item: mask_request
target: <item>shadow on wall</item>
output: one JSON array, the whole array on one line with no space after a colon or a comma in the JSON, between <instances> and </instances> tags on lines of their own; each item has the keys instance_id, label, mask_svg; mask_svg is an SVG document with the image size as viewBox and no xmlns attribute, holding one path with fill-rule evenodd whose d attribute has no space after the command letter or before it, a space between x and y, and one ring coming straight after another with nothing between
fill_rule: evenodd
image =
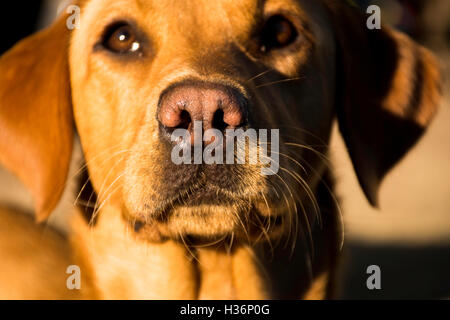
<instances>
[{"instance_id":1,"label":"shadow on wall","mask_svg":"<svg viewBox=\"0 0 450 320\"><path fill-rule=\"evenodd\" d=\"M450 245L411 246L385 245L369 245L350 241L344 250L346 258L342 266L340 291L338 295L339 299L441 299L450 298ZM367 267L371 265L378 265L381 270L381 290L368 290L366 283L370 274L366 274Z\"/></svg>"}]
</instances>

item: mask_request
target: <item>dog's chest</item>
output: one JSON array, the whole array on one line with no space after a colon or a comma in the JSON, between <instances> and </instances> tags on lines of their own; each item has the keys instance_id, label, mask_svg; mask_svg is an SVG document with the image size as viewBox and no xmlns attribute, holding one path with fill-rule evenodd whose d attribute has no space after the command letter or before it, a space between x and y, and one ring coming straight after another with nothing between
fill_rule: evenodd
<instances>
[{"instance_id":1,"label":"dog's chest","mask_svg":"<svg viewBox=\"0 0 450 320\"><path fill-rule=\"evenodd\" d=\"M215 249L201 249L197 251L198 255L199 295L198 298L202 300L221 299L263 299L268 298L262 275L261 276L256 264L253 251L250 247L242 246L230 252L223 251Z\"/></svg>"}]
</instances>

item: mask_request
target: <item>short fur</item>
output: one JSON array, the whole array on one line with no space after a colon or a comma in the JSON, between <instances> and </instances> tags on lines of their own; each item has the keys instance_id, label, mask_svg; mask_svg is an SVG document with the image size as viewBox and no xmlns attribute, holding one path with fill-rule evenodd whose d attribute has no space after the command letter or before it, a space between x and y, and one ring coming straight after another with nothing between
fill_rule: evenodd
<instances>
[{"instance_id":1,"label":"short fur","mask_svg":"<svg viewBox=\"0 0 450 320\"><path fill-rule=\"evenodd\" d=\"M79 208L74 219L70 250L54 235L38 241L35 228L7 210L1 218L1 243L32 241L39 247L27 288L36 293L27 294L10 264L22 265L36 247L27 245L15 246L13 252L0 249L3 275L5 266L13 273L0 282L1 298L34 298L161 299L262 299L270 298L311 299L332 298L342 239L339 210L333 192L333 180L327 154L332 122L337 119L361 185L370 202L376 206L379 185L386 174L420 138L435 114L440 98L440 75L438 63L431 53L404 35L387 27L369 31L365 25L366 17L344 1L322 0L198 0L192 1L87 0L78 2L82 10L80 30L68 31L65 15L47 29L20 42L0 59L0 161L23 181L35 197L38 221L45 221L57 203L65 186L75 131L80 138L88 175L81 180L80 194L87 206ZM257 166L176 166L169 160L170 150L160 137L156 114L161 93L172 85L184 81L214 82L238 88L250 98L250 123L256 128L279 128L281 133L280 171L278 176L261 176ZM131 59L115 57L98 46L108 24L124 20L138 27L146 40L141 56ZM301 36L300 41L287 50L265 54L258 50L257 35L264 16L282 14L290 18ZM80 296L65 290L64 266L74 262L81 267L83 278ZM177 198L180 193L200 193L220 190L220 196L212 197L201 205L185 205ZM175 208L165 216L167 205ZM55 276L52 281L41 281L51 275ZM96 206L94 211L88 209L94 201ZM16 232L7 232L11 225Z\"/></svg>"}]
</instances>

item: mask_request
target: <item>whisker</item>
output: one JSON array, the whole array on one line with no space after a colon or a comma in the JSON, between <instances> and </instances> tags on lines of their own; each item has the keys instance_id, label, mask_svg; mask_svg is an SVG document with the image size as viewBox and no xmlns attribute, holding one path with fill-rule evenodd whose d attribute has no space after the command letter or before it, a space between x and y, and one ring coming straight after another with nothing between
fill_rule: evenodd
<instances>
[{"instance_id":1,"label":"whisker","mask_svg":"<svg viewBox=\"0 0 450 320\"><path fill-rule=\"evenodd\" d=\"M197 248L204 248L213 246L222 242L226 239L228 235L226 233L225 235L218 239L214 241L201 244L196 245L192 245L192 247Z\"/></svg>"},{"instance_id":2,"label":"whisker","mask_svg":"<svg viewBox=\"0 0 450 320\"><path fill-rule=\"evenodd\" d=\"M95 208L96 203L92 203L92 202L90 203L86 201L79 200L77 203L78 204L85 207L93 209Z\"/></svg>"},{"instance_id":3,"label":"whisker","mask_svg":"<svg viewBox=\"0 0 450 320\"><path fill-rule=\"evenodd\" d=\"M301 201L298 201L298 202L302 209L302 212L306 222L307 232L308 230L308 235L311 247L311 252L314 252L314 243L312 235L311 223L309 219L307 214L306 209ZM296 181L300 183L307 193L307 194L311 194L311 200L312 202L317 204L317 202L309 187L304 180L300 177L296 177L291 171L284 168L280 168L284 171L291 175Z\"/></svg>"},{"instance_id":4,"label":"whisker","mask_svg":"<svg viewBox=\"0 0 450 320\"><path fill-rule=\"evenodd\" d=\"M272 69L267 69L267 70L262 72L251 78L245 81L246 82L250 82L257 79L258 78L272 71L275 71Z\"/></svg>"},{"instance_id":5,"label":"whisker","mask_svg":"<svg viewBox=\"0 0 450 320\"><path fill-rule=\"evenodd\" d=\"M108 196L103 200L101 204L97 209L96 211L94 208L94 212L91 220L94 220L99 212L110 198L120 187L120 185L115 188L114 188L113 192L110 192ZM117 181L125 175L125 173L123 172L110 184L104 193L101 198L103 198L114 185ZM100 200L100 195L99 198Z\"/></svg>"},{"instance_id":6,"label":"whisker","mask_svg":"<svg viewBox=\"0 0 450 320\"><path fill-rule=\"evenodd\" d=\"M226 246L226 249L227 255L230 255L233 247L235 235L234 231L231 232L230 240L228 244L228 246Z\"/></svg>"},{"instance_id":7,"label":"whisker","mask_svg":"<svg viewBox=\"0 0 450 320\"><path fill-rule=\"evenodd\" d=\"M124 157L122 156L119 161L118 161L113 165L111 167L107 174L103 180L102 184L98 192L98 200L102 198L103 198L103 189L105 186L106 182L110 176L113 172L116 167L122 162ZM115 156L122 154L128 151L129 150L124 150L120 152L110 158L111 159ZM92 195L91 193L91 196L88 201L90 202Z\"/></svg>"},{"instance_id":8,"label":"whisker","mask_svg":"<svg viewBox=\"0 0 450 320\"><path fill-rule=\"evenodd\" d=\"M312 203L314 212L319 221L320 224L322 224L321 216L320 207L315 196L313 191L311 189L308 184L297 172L290 170L285 169L301 186L303 188L311 202Z\"/></svg>"},{"instance_id":9,"label":"whisker","mask_svg":"<svg viewBox=\"0 0 450 320\"><path fill-rule=\"evenodd\" d=\"M178 234L181 239L181 240L185 247L188 252L197 263L201 264L200 261L192 251L187 244L182 233L180 232L178 232Z\"/></svg>"},{"instance_id":10,"label":"whisker","mask_svg":"<svg viewBox=\"0 0 450 320\"><path fill-rule=\"evenodd\" d=\"M278 128L280 129L285 128L288 130L295 130L305 134L315 139L319 142L321 146L325 147L329 144L327 142L322 139L323 138L303 128L297 126L287 125L280 125ZM295 136L291 135L291 137L297 138L297 136Z\"/></svg>"},{"instance_id":11,"label":"whisker","mask_svg":"<svg viewBox=\"0 0 450 320\"><path fill-rule=\"evenodd\" d=\"M310 146L297 143L289 142L284 142L284 145L289 146L297 147L299 148L308 150L312 152L322 159L322 161L323 161L328 164L331 164L331 159L330 159L324 154L315 149Z\"/></svg>"},{"instance_id":12,"label":"whisker","mask_svg":"<svg viewBox=\"0 0 450 320\"><path fill-rule=\"evenodd\" d=\"M106 153L110 152L110 151L115 149L120 148L120 145L116 145L107 148L101 152L100 152L97 154L87 162L86 162L67 180L72 180L84 170L87 169L88 165L95 160ZM103 163L109 160L111 158L109 158L101 162Z\"/></svg>"},{"instance_id":13,"label":"whisker","mask_svg":"<svg viewBox=\"0 0 450 320\"><path fill-rule=\"evenodd\" d=\"M295 246L297 230L298 228L298 224L297 207L295 199L291 190L291 189L287 183L279 174L275 174L276 178L277 176L281 182L282 182L289 193L290 197L293 201L294 209L294 213L292 210L292 202L288 200L284 192L282 194L288 208L289 220L289 229L288 233L287 242L292 236L292 230L294 230L295 237L292 238L293 242L292 246Z\"/></svg>"},{"instance_id":14,"label":"whisker","mask_svg":"<svg viewBox=\"0 0 450 320\"><path fill-rule=\"evenodd\" d=\"M317 171L314 167L309 164L310 163L305 162L306 166L312 171L322 184L327 190L337 208L339 216L341 221L343 221L343 217L342 210L340 204L331 188ZM341 249L343 246L344 238L344 234L342 234L341 241ZM342 225L342 233L344 233L344 225ZM319 221L321 225L322 226L321 220Z\"/></svg>"},{"instance_id":15,"label":"whisker","mask_svg":"<svg viewBox=\"0 0 450 320\"><path fill-rule=\"evenodd\" d=\"M255 86L255 88L259 88L273 85L278 84L289 82L295 81L303 79L305 79L305 77L298 77L294 78L284 79L267 83Z\"/></svg>"}]
</instances>

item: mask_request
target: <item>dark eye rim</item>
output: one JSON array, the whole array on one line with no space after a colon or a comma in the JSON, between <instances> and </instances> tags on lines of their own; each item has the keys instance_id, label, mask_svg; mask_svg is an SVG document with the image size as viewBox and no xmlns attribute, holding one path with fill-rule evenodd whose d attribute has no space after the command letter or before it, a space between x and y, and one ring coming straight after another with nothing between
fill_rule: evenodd
<instances>
[{"instance_id":1,"label":"dark eye rim","mask_svg":"<svg viewBox=\"0 0 450 320\"><path fill-rule=\"evenodd\" d=\"M126 51L119 51L110 46L109 44L112 39L112 38L117 32L123 28L127 28L129 29L132 36L134 37L136 36L134 30L129 24L123 23L119 23L117 24L112 26L107 29L102 42L104 47L109 50L120 54L129 53Z\"/></svg>"},{"instance_id":2,"label":"dark eye rim","mask_svg":"<svg viewBox=\"0 0 450 320\"><path fill-rule=\"evenodd\" d=\"M96 51L104 51L117 56L143 56L146 52L149 46L149 42L145 34L137 25L134 21L130 20L120 19L122 20L116 20L108 24L104 29L97 43L95 44L94 49ZM108 47L107 43L110 38L116 31L124 26L128 26L134 31L134 35L136 40L140 44L140 48L135 51L128 51L122 52L116 51Z\"/></svg>"},{"instance_id":3,"label":"dark eye rim","mask_svg":"<svg viewBox=\"0 0 450 320\"><path fill-rule=\"evenodd\" d=\"M278 11L266 15L260 28L259 33L259 51L263 54L269 54L275 52L284 52L293 51L298 50L303 40L302 33L303 29L301 23L294 17L289 13L282 11ZM264 30L271 19L281 19L287 21L293 29L294 35L291 41L286 45L280 46L276 46L263 49L265 46L263 37L264 35Z\"/></svg>"}]
</instances>

